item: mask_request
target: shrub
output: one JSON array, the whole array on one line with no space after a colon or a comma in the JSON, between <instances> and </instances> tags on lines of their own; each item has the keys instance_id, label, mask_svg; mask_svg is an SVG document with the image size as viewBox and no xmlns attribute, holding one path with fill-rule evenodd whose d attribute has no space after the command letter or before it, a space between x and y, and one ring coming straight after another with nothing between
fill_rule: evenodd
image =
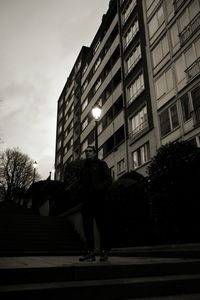
<instances>
[{"instance_id":1,"label":"shrub","mask_svg":"<svg viewBox=\"0 0 200 300\"><path fill-rule=\"evenodd\" d=\"M149 182L149 198L151 205L151 210L154 223L160 241L167 242L181 241L185 242L196 239L199 231L199 226L198 215L200 207L197 195L198 190L198 179L200 167L200 150L189 142L178 141L180 142L169 143L160 147L157 153L152 160L148 168Z\"/></svg>"},{"instance_id":2,"label":"shrub","mask_svg":"<svg viewBox=\"0 0 200 300\"><path fill-rule=\"evenodd\" d=\"M115 246L131 246L145 244L149 244L149 237L148 233L149 228L148 224L149 220L149 209L147 200L145 192L146 183L145 178L141 175L134 171L130 172L121 177L111 185L110 190L109 196L111 202L112 214L113 234L114 240L113 242Z\"/></svg>"}]
</instances>

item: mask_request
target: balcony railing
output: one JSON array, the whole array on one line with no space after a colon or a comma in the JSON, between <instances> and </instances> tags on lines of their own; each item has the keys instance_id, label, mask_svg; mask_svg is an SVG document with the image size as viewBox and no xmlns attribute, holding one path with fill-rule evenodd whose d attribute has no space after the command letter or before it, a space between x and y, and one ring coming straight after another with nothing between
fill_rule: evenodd
<instances>
[{"instance_id":1,"label":"balcony railing","mask_svg":"<svg viewBox=\"0 0 200 300\"><path fill-rule=\"evenodd\" d=\"M194 63L189 66L185 71L187 76L188 81L193 79L196 76L200 74L200 57L195 61L194 62Z\"/></svg>"},{"instance_id":2,"label":"balcony railing","mask_svg":"<svg viewBox=\"0 0 200 300\"><path fill-rule=\"evenodd\" d=\"M180 34L180 40L182 46L193 34L199 30L200 26L200 13L197 14L197 15L188 25Z\"/></svg>"},{"instance_id":3,"label":"balcony railing","mask_svg":"<svg viewBox=\"0 0 200 300\"><path fill-rule=\"evenodd\" d=\"M130 143L132 142L142 134L148 129L148 120L145 120L145 121L135 128L129 135L129 139Z\"/></svg>"}]
</instances>

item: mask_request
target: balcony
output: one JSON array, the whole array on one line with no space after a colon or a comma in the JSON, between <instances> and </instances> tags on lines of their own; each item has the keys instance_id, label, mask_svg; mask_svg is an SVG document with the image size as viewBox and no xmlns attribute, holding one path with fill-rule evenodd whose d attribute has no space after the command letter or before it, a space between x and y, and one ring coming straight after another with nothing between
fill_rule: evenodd
<instances>
[{"instance_id":1,"label":"balcony","mask_svg":"<svg viewBox=\"0 0 200 300\"><path fill-rule=\"evenodd\" d=\"M145 120L145 121L137 126L129 135L129 143L131 143L143 134L148 128L148 120Z\"/></svg>"},{"instance_id":2,"label":"balcony","mask_svg":"<svg viewBox=\"0 0 200 300\"><path fill-rule=\"evenodd\" d=\"M130 5L129 10L127 14L123 14L123 21L122 22L124 26L127 20L128 20L130 16L137 4L137 1L135 0L133 0L131 4L130 3L131 7Z\"/></svg>"},{"instance_id":3,"label":"balcony","mask_svg":"<svg viewBox=\"0 0 200 300\"><path fill-rule=\"evenodd\" d=\"M194 77L200 74L200 56L198 59L194 61L195 62L191 64L185 71L185 72L187 76L187 80L189 81L193 79Z\"/></svg>"},{"instance_id":4,"label":"balcony","mask_svg":"<svg viewBox=\"0 0 200 300\"><path fill-rule=\"evenodd\" d=\"M181 45L185 44L190 37L196 32L199 30L200 26L200 14L199 12L196 16L188 25L180 34L180 39Z\"/></svg>"}]
</instances>

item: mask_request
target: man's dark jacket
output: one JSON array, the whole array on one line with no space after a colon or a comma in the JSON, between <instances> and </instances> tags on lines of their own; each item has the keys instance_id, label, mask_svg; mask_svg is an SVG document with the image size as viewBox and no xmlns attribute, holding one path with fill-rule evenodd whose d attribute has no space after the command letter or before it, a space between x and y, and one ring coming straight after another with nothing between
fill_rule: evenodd
<instances>
[{"instance_id":1,"label":"man's dark jacket","mask_svg":"<svg viewBox=\"0 0 200 300\"><path fill-rule=\"evenodd\" d=\"M112 178L110 174L110 171L107 165L104 161L97 159L86 159L82 169L80 173L80 192L84 194L81 195L87 198L93 196L91 197L97 198L101 197L107 193L108 189L112 182Z\"/></svg>"}]
</instances>

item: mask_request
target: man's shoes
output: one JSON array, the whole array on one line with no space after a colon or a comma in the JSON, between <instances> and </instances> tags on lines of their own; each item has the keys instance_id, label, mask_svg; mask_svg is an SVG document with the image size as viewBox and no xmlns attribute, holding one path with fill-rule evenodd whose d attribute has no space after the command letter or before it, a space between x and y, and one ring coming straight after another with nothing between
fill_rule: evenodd
<instances>
[{"instance_id":1,"label":"man's shoes","mask_svg":"<svg viewBox=\"0 0 200 300\"><path fill-rule=\"evenodd\" d=\"M100 255L100 259L98 259L102 262L104 262L108 260L108 251L104 250L102 250Z\"/></svg>"},{"instance_id":2,"label":"man's shoes","mask_svg":"<svg viewBox=\"0 0 200 300\"><path fill-rule=\"evenodd\" d=\"M81 257L79 259L80 262L85 262L83 261L88 262L92 262L96 260L96 259L95 255L93 251L88 251L86 255L84 255Z\"/></svg>"}]
</instances>

